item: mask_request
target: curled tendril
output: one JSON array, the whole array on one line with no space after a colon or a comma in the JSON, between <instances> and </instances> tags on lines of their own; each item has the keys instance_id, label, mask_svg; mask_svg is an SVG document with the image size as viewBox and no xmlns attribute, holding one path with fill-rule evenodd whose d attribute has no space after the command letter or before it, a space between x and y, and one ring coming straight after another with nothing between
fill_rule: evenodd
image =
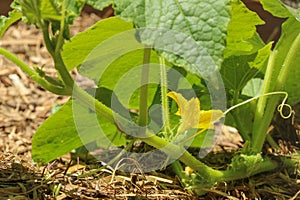
<instances>
[{"instance_id":1,"label":"curled tendril","mask_svg":"<svg viewBox=\"0 0 300 200\"><path fill-rule=\"evenodd\" d=\"M224 112L224 116L225 115L232 110L240 106L250 102L251 101L255 100L263 96L276 95L284 94L285 96L282 102L277 108L277 109L280 114L280 115L283 119L287 119L291 117L295 113L291 106L288 104L286 104L286 103L288 96L287 92L277 91L279 92L275 92L267 93L262 95L256 96L238 104L231 107ZM286 115L283 114L283 110L285 106L286 107L289 109L289 113Z\"/></svg>"},{"instance_id":2,"label":"curled tendril","mask_svg":"<svg viewBox=\"0 0 300 200\"><path fill-rule=\"evenodd\" d=\"M277 110L280 114L280 115L283 119L287 119L291 117L293 114L294 116L294 111L290 105L285 103L287 102L286 101L288 96L287 93L281 104L279 106L278 104ZM289 110L288 114L286 115L283 114L283 111L284 107L287 107Z\"/></svg>"}]
</instances>

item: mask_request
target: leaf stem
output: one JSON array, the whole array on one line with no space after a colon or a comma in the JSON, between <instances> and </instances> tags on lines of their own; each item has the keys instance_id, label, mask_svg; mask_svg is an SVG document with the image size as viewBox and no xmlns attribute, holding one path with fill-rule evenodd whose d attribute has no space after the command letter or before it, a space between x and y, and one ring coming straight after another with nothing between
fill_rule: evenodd
<instances>
[{"instance_id":1,"label":"leaf stem","mask_svg":"<svg viewBox=\"0 0 300 200\"><path fill-rule=\"evenodd\" d=\"M16 56L10 52L0 47L0 53L19 67L31 78L45 89L53 93L60 95L71 95L71 92L65 88L57 87L53 85L47 81L42 77L33 69L27 65L27 64L22 61Z\"/></svg>"},{"instance_id":2,"label":"leaf stem","mask_svg":"<svg viewBox=\"0 0 300 200\"><path fill-rule=\"evenodd\" d=\"M161 91L162 109L162 119L164 123L164 133L166 134L170 134L171 131L170 126L170 120L169 115L170 117L169 110L169 103L167 95L168 91L168 87L167 72L165 64L165 59L162 57L159 58L160 64L160 71L161 87Z\"/></svg>"},{"instance_id":3,"label":"leaf stem","mask_svg":"<svg viewBox=\"0 0 300 200\"><path fill-rule=\"evenodd\" d=\"M73 97L77 99L82 102L89 107L89 108L105 118L110 122L112 123L116 123L115 122L113 115L113 111L102 103L90 95L85 91L75 84L74 83L73 92Z\"/></svg>"},{"instance_id":4,"label":"leaf stem","mask_svg":"<svg viewBox=\"0 0 300 200\"><path fill-rule=\"evenodd\" d=\"M61 56L61 55L60 51L59 53L55 53L54 62L55 63L55 67L62 79L67 90L72 90L74 83L74 81L66 67L63 60Z\"/></svg>"},{"instance_id":5,"label":"leaf stem","mask_svg":"<svg viewBox=\"0 0 300 200\"><path fill-rule=\"evenodd\" d=\"M65 27L62 27L64 28L60 30L59 40L54 45L50 38L49 31L49 24L48 22L44 22L42 26L43 37L44 39L45 45L47 49L54 61L54 66L64 84L67 90L71 91L73 86L74 82L63 61L61 55L61 48L57 46L62 46L63 41L63 37L62 37Z\"/></svg>"},{"instance_id":6,"label":"leaf stem","mask_svg":"<svg viewBox=\"0 0 300 200\"><path fill-rule=\"evenodd\" d=\"M277 104L279 100L279 97L275 97L266 102L266 100L258 104L256 120L255 129L253 130L252 147L254 152L261 152L265 139L267 130L270 124ZM272 65L268 66L266 75L267 80L264 82L263 92L268 92L264 90L269 89L268 85L273 86L275 83L274 91L279 90L283 88L286 81L288 77L289 72L292 71L292 66L291 64L298 51L300 44L300 33L299 33L292 44L281 67L280 72L278 76L276 81L273 83L269 82L274 79L270 79L275 76L274 73L276 73L274 66L275 62L274 56L270 57ZM268 69L268 68L272 67L272 69Z\"/></svg>"},{"instance_id":7,"label":"leaf stem","mask_svg":"<svg viewBox=\"0 0 300 200\"><path fill-rule=\"evenodd\" d=\"M59 33L58 38L55 49L55 54L58 54L60 51L63 44L64 39L63 36L65 28L65 12L66 0L63 0L62 5L61 13L62 13L60 24L60 29Z\"/></svg>"},{"instance_id":8,"label":"leaf stem","mask_svg":"<svg viewBox=\"0 0 300 200\"><path fill-rule=\"evenodd\" d=\"M288 77L289 73L293 71L291 68L292 68L291 64L299 50L300 44L300 33L299 33L292 44L290 49L287 54L287 55L281 68L278 78L277 78L275 90L282 90Z\"/></svg>"},{"instance_id":9,"label":"leaf stem","mask_svg":"<svg viewBox=\"0 0 300 200\"><path fill-rule=\"evenodd\" d=\"M278 53L277 49L273 51L271 51L269 58L267 67L265 75L261 94L265 94L273 90L275 86L274 84L275 80L274 72L275 68L275 59ZM264 96L258 100L257 104L253 126L253 132L257 131L261 125L261 120L264 114L265 107L266 107L267 98L268 97Z\"/></svg>"},{"instance_id":10,"label":"leaf stem","mask_svg":"<svg viewBox=\"0 0 300 200\"><path fill-rule=\"evenodd\" d=\"M145 46L144 51L143 66L142 71L141 84L140 95L139 114L139 125L142 126L146 126L148 123L148 106L147 101L148 103L148 91L149 73L149 67L151 52L151 48L147 46Z\"/></svg>"}]
</instances>

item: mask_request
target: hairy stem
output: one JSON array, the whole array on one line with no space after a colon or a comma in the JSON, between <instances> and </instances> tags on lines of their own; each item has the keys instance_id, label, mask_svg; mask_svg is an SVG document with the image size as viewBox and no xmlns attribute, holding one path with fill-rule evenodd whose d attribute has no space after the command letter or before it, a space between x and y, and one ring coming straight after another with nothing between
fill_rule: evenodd
<instances>
[{"instance_id":1,"label":"hairy stem","mask_svg":"<svg viewBox=\"0 0 300 200\"><path fill-rule=\"evenodd\" d=\"M40 85L45 89L53 93L60 95L71 95L71 91L67 90L64 88L58 87L53 85L47 81L37 73L37 72L22 61L16 56L10 52L0 47L0 54L4 55L4 56L15 64L19 67L36 82Z\"/></svg>"},{"instance_id":2,"label":"hairy stem","mask_svg":"<svg viewBox=\"0 0 300 200\"><path fill-rule=\"evenodd\" d=\"M79 87L75 84L74 83L73 92L73 98L75 98L82 102L86 105L92 110L93 110L98 114L102 116L112 123L116 123L115 122L113 115L113 111L105 105L90 95L85 91Z\"/></svg>"},{"instance_id":3,"label":"hairy stem","mask_svg":"<svg viewBox=\"0 0 300 200\"><path fill-rule=\"evenodd\" d=\"M63 43L63 37L62 37L65 27L65 25L60 31L60 33L58 41L54 44L53 43L50 38L49 31L49 23L47 22L45 22L42 27L43 37L45 44L45 45L47 49L54 61L54 66L64 84L67 89L67 90L71 90L73 86L74 82L63 61L61 55L61 47ZM63 25L65 24L61 24L61 26Z\"/></svg>"},{"instance_id":4,"label":"hairy stem","mask_svg":"<svg viewBox=\"0 0 300 200\"><path fill-rule=\"evenodd\" d=\"M161 91L162 109L162 117L164 124L164 130L165 134L170 134L171 131L170 126L170 120L169 115L170 117L169 110L169 103L167 95L168 91L168 87L167 72L165 64L165 59L162 57L160 57L160 71L161 87Z\"/></svg>"},{"instance_id":5,"label":"hairy stem","mask_svg":"<svg viewBox=\"0 0 300 200\"><path fill-rule=\"evenodd\" d=\"M74 81L66 67L62 59L60 52L59 53L55 53L55 59L54 57L55 67L63 81L65 86L67 90L72 90L74 83Z\"/></svg>"},{"instance_id":6,"label":"hairy stem","mask_svg":"<svg viewBox=\"0 0 300 200\"><path fill-rule=\"evenodd\" d=\"M55 54L61 53L60 52L61 48L64 42L63 33L64 35L65 25L65 12L66 12L65 8L66 4L66 0L63 0L62 5L61 13L62 13L60 24L60 31L58 37L57 44L56 42L55 52L54 50Z\"/></svg>"},{"instance_id":7,"label":"hairy stem","mask_svg":"<svg viewBox=\"0 0 300 200\"><path fill-rule=\"evenodd\" d=\"M148 104L147 106L148 98L148 91L149 73L149 67L151 52L151 48L150 48L146 46L144 49L144 53L143 64L141 82L140 96L139 113L139 125L142 126L146 126L148 123Z\"/></svg>"}]
</instances>

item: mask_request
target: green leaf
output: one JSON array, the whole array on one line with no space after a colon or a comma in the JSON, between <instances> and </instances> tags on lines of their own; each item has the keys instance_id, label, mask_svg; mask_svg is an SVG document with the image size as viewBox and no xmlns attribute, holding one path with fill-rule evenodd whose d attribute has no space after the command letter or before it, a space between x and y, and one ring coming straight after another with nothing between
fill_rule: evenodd
<instances>
[{"instance_id":1,"label":"green leaf","mask_svg":"<svg viewBox=\"0 0 300 200\"><path fill-rule=\"evenodd\" d=\"M272 46L272 43L269 43L262 48L257 51L257 53L251 55L233 56L230 57L225 59L223 63L222 67L220 71L226 88L228 89L232 89L236 91L240 91L247 83L250 80L258 74L259 72L264 73L267 63L268 58L270 54Z\"/></svg>"},{"instance_id":2,"label":"green leaf","mask_svg":"<svg viewBox=\"0 0 300 200\"><path fill-rule=\"evenodd\" d=\"M9 17L1 16L0 17L0 39L1 39L6 30L15 22L21 18L22 16L23 15L19 12L15 10L14 10L10 12L9 13Z\"/></svg>"},{"instance_id":3,"label":"green leaf","mask_svg":"<svg viewBox=\"0 0 300 200\"><path fill-rule=\"evenodd\" d=\"M63 57L68 69L71 69L72 67L82 65L79 69L80 74L94 80L99 87L104 87L115 91L119 99L124 106L128 108L135 109L139 108L139 90L141 77L141 72L140 72L143 61L144 46L136 41L135 36L136 31L132 28L132 24L116 18L108 18L99 22L86 31L77 35L69 42L64 46ZM157 67L155 68L149 67L151 68L149 78L155 80L148 80L151 82L159 83L159 72ZM150 104L156 91L157 86L153 85L149 87L148 100L148 104ZM151 63L159 63L157 54L152 51L151 56ZM117 88L115 88L117 83L118 83Z\"/></svg>"},{"instance_id":4,"label":"green leaf","mask_svg":"<svg viewBox=\"0 0 300 200\"><path fill-rule=\"evenodd\" d=\"M11 7L21 12L25 16L24 20L30 24L35 24L36 26L40 26L43 20L52 21L57 21L55 22L61 21L62 17L62 4L65 2L65 19L67 24L71 24L75 18L75 17L79 16L86 0L65 0L67 1L59 0L15 0ZM57 26L56 24L53 25Z\"/></svg>"},{"instance_id":5,"label":"green leaf","mask_svg":"<svg viewBox=\"0 0 300 200\"><path fill-rule=\"evenodd\" d=\"M149 0L128 0L126 1L116 0L114 6L117 15L127 20L132 20L136 27L140 28L139 33L140 41L145 44L150 45L169 61L175 63L176 65L183 66L189 71L207 79L211 78L223 61L223 51L225 47L226 29L230 18L229 9L229 0L222 1L208 0L170 0L151 1Z\"/></svg>"},{"instance_id":6,"label":"green leaf","mask_svg":"<svg viewBox=\"0 0 300 200\"><path fill-rule=\"evenodd\" d=\"M245 55L249 55L255 53L256 51L264 46L264 44L256 32L256 25L264 24L264 21L260 19L258 15L254 12L250 11L241 1L233 1L231 8L231 13L232 17L230 22L228 26L227 45L225 51L225 57L233 56Z\"/></svg>"},{"instance_id":7,"label":"green leaf","mask_svg":"<svg viewBox=\"0 0 300 200\"><path fill-rule=\"evenodd\" d=\"M66 21L68 24L72 24L75 19L75 18L79 16L82 10L86 0L66 0Z\"/></svg>"},{"instance_id":8,"label":"green leaf","mask_svg":"<svg viewBox=\"0 0 300 200\"><path fill-rule=\"evenodd\" d=\"M243 89L242 91L242 95L246 95L247 96L252 97L260 95L262 90L263 80L259 78L254 78L250 80Z\"/></svg>"},{"instance_id":9,"label":"green leaf","mask_svg":"<svg viewBox=\"0 0 300 200\"><path fill-rule=\"evenodd\" d=\"M70 101L53 115L48 118L39 128L35 134L32 140L32 157L34 161L41 162L48 162L56 158L69 152L74 149L79 147L83 145L77 133L73 118L71 101Z\"/></svg>"},{"instance_id":10,"label":"green leaf","mask_svg":"<svg viewBox=\"0 0 300 200\"><path fill-rule=\"evenodd\" d=\"M255 56L256 55L246 55L244 56L232 56L224 60L224 62L220 71L225 85L225 88L230 89L237 91L240 91L245 85L245 84L253 77L248 75L253 73L258 71L254 68L250 68L249 63L249 62L254 60Z\"/></svg>"},{"instance_id":11,"label":"green leaf","mask_svg":"<svg viewBox=\"0 0 300 200\"><path fill-rule=\"evenodd\" d=\"M62 55L64 61L68 69L69 70L73 70L72 69L81 65L94 48L106 40L116 35L125 31L132 30L133 26L132 23L128 23L116 17L105 19L98 22L86 31L78 34L63 46L63 50ZM110 52L106 52L108 56L115 47L111 47ZM109 49L102 50L100 51L104 53ZM103 57L104 61L107 60L104 55ZM112 60L108 60L109 64ZM115 41L116 44L119 41Z\"/></svg>"},{"instance_id":12,"label":"green leaf","mask_svg":"<svg viewBox=\"0 0 300 200\"><path fill-rule=\"evenodd\" d=\"M41 18L41 14L40 9L41 1L39 0L15 0L12 5L11 7L22 13L25 18L24 19L27 23L32 24L37 24Z\"/></svg>"},{"instance_id":13,"label":"green leaf","mask_svg":"<svg viewBox=\"0 0 300 200\"><path fill-rule=\"evenodd\" d=\"M40 7L41 13L41 17L45 19L54 20L60 21L62 16L60 14L61 10L61 6L57 5L56 0L42 0L41 3Z\"/></svg>"},{"instance_id":14,"label":"green leaf","mask_svg":"<svg viewBox=\"0 0 300 200\"><path fill-rule=\"evenodd\" d=\"M127 21L134 21L136 28L145 27L145 3L146 3L145 0L114 0L114 6L115 14L123 19L124 19Z\"/></svg>"},{"instance_id":15,"label":"green leaf","mask_svg":"<svg viewBox=\"0 0 300 200\"><path fill-rule=\"evenodd\" d=\"M94 8L100 10L102 10L106 7L113 3L113 0L87 0L87 2L85 2Z\"/></svg>"},{"instance_id":16,"label":"green leaf","mask_svg":"<svg viewBox=\"0 0 300 200\"><path fill-rule=\"evenodd\" d=\"M270 55L272 47L273 42L270 42L262 48L258 50L257 55L254 60L254 61L249 62L249 66L252 67L253 67L264 73L265 69L267 63L266 63Z\"/></svg>"},{"instance_id":17,"label":"green leaf","mask_svg":"<svg viewBox=\"0 0 300 200\"><path fill-rule=\"evenodd\" d=\"M101 141L99 144L105 147L112 145L120 146L126 143L124 136L119 133L114 125L99 116L95 117L95 114L89 109L78 102L69 100L61 109L47 119L39 128L33 138L32 143L32 156L35 161L40 162L48 162L69 152L72 150L96 140Z\"/></svg>"},{"instance_id":18,"label":"green leaf","mask_svg":"<svg viewBox=\"0 0 300 200\"><path fill-rule=\"evenodd\" d=\"M288 10L285 4L284 4L279 0L262 0L260 1L264 9L265 10L269 12L273 15L277 17L286 18L291 16L291 14Z\"/></svg>"}]
</instances>

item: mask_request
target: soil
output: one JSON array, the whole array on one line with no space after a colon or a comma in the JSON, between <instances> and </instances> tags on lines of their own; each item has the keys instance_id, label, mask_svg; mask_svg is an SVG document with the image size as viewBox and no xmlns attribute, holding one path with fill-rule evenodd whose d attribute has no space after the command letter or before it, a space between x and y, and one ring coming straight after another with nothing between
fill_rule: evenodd
<instances>
[{"instance_id":1,"label":"soil","mask_svg":"<svg viewBox=\"0 0 300 200\"><path fill-rule=\"evenodd\" d=\"M55 95L45 90L33 82L24 72L0 55L0 152L0 199L114 199L255 199L300 199L300 189L299 168L292 172L284 170L260 174L247 179L218 184L212 188L203 189L207 194L200 198L183 189L178 179L165 171L147 174L124 174L113 169L105 169L97 162L86 164L76 159L72 159L70 155L66 155L44 166L38 166L31 160L31 139L36 130L51 113L54 106L64 104L68 98ZM44 66L44 70L50 75L54 73L52 62L43 44L41 32L34 27L18 22L7 31L0 43L1 47L8 49L30 65ZM299 151L299 123L297 116L295 122L279 119L274 121L271 129L275 139L279 142L281 150L275 150L266 146L264 154L277 155L288 155ZM235 150L242 144L238 135L232 136L232 130L236 134L235 130L225 128L223 132L225 136L220 143L218 150L204 161L213 166L220 165L230 159L234 153L225 153L221 150ZM72 25L71 34L73 35L84 30L101 18L93 13L85 13ZM294 158L299 161L299 156ZM110 15L109 9L106 15Z\"/></svg>"}]
</instances>

